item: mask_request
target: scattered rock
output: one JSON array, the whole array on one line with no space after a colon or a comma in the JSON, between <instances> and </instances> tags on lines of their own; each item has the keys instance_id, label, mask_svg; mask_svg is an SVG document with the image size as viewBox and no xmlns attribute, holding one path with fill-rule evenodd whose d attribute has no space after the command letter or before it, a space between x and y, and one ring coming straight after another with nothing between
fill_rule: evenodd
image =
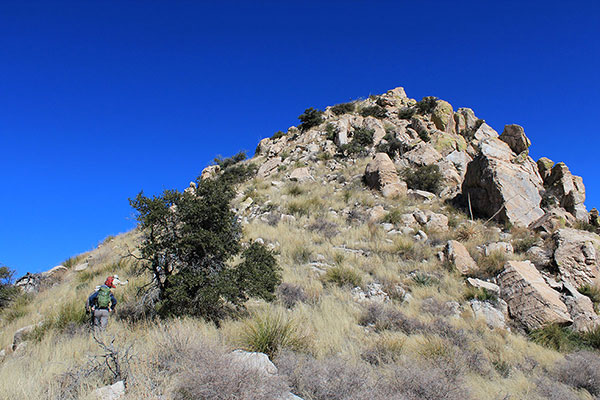
<instances>
[{"instance_id":1,"label":"scattered rock","mask_svg":"<svg viewBox=\"0 0 600 400\"><path fill-rule=\"evenodd\" d=\"M533 246L525 253L525 257L535 265L539 269L547 269L552 265L553 250L549 249L538 246Z\"/></svg>"},{"instance_id":2,"label":"scattered rock","mask_svg":"<svg viewBox=\"0 0 600 400\"><path fill-rule=\"evenodd\" d=\"M471 300L469 303L474 314L476 318L480 318L484 319L489 328L506 329L506 323L504 314L487 301Z\"/></svg>"},{"instance_id":3,"label":"scattered rock","mask_svg":"<svg viewBox=\"0 0 600 400\"><path fill-rule=\"evenodd\" d=\"M543 179L544 183L546 182L548 178L551 174L551 171L554 165L553 161L545 157L541 157L537 162L538 170L542 179Z\"/></svg>"},{"instance_id":4,"label":"scattered rock","mask_svg":"<svg viewBox=\"0 0 600 400\"><path fill-rule=\"evenodd\" d=\"M236 350L231 353L232 359L236 362L240 364L249 369L257 371L265 375L277 375L277 368L269 359L267 355L263 353L253 352L249 352L242 350Z\"/></svg>"},{"instance_id":5,"label":"scattered rock","mask_svg":"<svg viewBox=\"0 0 600 400\"><path fill-rule=\"evenodd\" d=\"M424 231L420 230L418 230L418 232L414 235L414 239L418 241L427 241L428 237L428 236Z\"/></svg>"},{"instance_id":6,"label":"scattered rock","mask_svg":"<svg viewBox=\"0 0 600 400\"><path fill-rule=\"evenodd\" d=\"M291 223L296 221L296 220L295 216L286 214L282 214L280 220L281 222L286 223Z\"/></svg>"},{"instance_id":7,"label":"scattered rock","mask_svg":"<svg viewBox=\"0 0 600 400\"><path fill-rule=\"evenodd\" d=\"M389 296L386 292L382 290L382 285L373 281L372 283L368 284L364 292L361 287L356 287L352 289L352 295L356 302L373 301L378 303L382 303L389 300Z\"/></svg>"},{"instance_id":8,"label":"scattered rock","mask_svg":"<svg viewBox=\"0 0 600 400\"><path fill-rule=\"evenodd\" d=\"M381 205L380 205L373 207L369 212L369 221L373 222L377 222L382 220L388 213Z\"/></svg>"},{"instance_id":9,"label":"scattered rock","mask_svg":"<svg viewBox=\"0 0 600 400\"><path fill-rule=\"evenodd\" d=\"M407 191L408 197L415 200L424 202L425 203L430 202L436 198L437 196L433 193L421 190L415 190L411 189Z\"/></svg>"},{"instance_id":10,"label":"scattered rock","mask_svg":"<svg viewBox=\"0 0 600 400\"><path fill-rule=\"evenodd\" d=\"M449 240L445 248L446 259L463 275L467 275L472 274L478 270L478 266L471 256L468 251L462 243L454 240Z\"/></svg>"},{"instance_id":11,"label":"scattered rock","mask_svg":"<svg viewBox=\"0 0 600 400\"><path fill-rule=\"evenodd\" d=\"M238 210L239 212L243 212L249 208L253 203L253 199L251 197L247 197L242 203L241 202Z\"/></svg>"},{"instance_id":12,"label":"scattered rock","mask_svg":"<svg viewBox=\"0 0 600 400\"><path fill-rule=\"evenodd\" d=\"M592 302L590 298L581 294L571 285L565 282L564 287L569 293L569 295L564 295L563 300L566 305L573 320L572 329L578 332L586 332L592 330L600 325L600 318L596 313Z\"/></svg>"},{"instance_id":13,"label":"scattered rock","mask_svg":"<svg viewBox=\"0 0 600 400\"><path fill-rule=\"evenodd\" d=\"M551 234L557 230L565 227L569 221L573 218L569 213L562 209L558 208L554 208L548 211L541 217L535 221L530 224L528 228L534 231L542 233L546 235Z\"/></svg>"},{"instance_id":14,"label":"scattered rock","mask_svg":"<svg viewBox=\"0 0 600 400\"><path fill-rule=\"evenodd\" d=\"M111 385L96 389L94 392L96 397L100 400L116 400L120 398L125 395L125 386L123 381L119 381Z\"/></svg>"},{"instance_id":15,"label":"scattered rock","mask_svg":"<svg viewBox=\"0 0 600 400\"><path fill-rule=\"evenodd\" d=\"M551 288L545 281L540 273L530 261L508 261L505 266L504 271L497 277L501 291L501 297L507 302L510 315L530 330L538 329L548 324L554 323L563 325L572 323L567 307L561 300L559 293Z\"/></svg>"},{"instance_id":16,"label":"scattered rock","mask_svg":"<svg viewBox=\"0 0 600 400\"><path fill-rule=\"evenodd\" d=\"M405 160L409 161L411 164L419 166L435 164L443 158L441 154L431 145L423 142L418 144L415 148L406 153L401 157Z\"/></svg>"},{"instance_id":17,"label":"scattered rock","mask_svg":"<svg viewBox=\"0 0 600 400\"><path fill-rule=\"evenodd\" d=\"M585 200L585 189L582 178L577 176L572 175L565 163L557 163L552 169L550 175L545 179L544 183L546 190L546 202L552 202L548 199L553 199L554 203L565 209L570 213L578 220L587 222L588 218L587 210L584 204Z\"/></svg>"},{"instance_id":18,"label":"scattered rock","mask_svg":"<svg viewBox=\"0 0 600 400\"><path fill-rule=\"evenodd\" d=\"M84 262L84 263L79 264L74 267L74 271L79 272L83 271L87 269L89 265L88 262Z\"/></svg>"},{"instance_id":19,"label":"scattered rock","mask_svg":"<svg viewBox=\"0 0 600 400\"><path fill-rule=\"evenodd\" d=\"M489 257L492 253L496 252L506 254L513 254L514 252L512 244L507 242L497 242L495 243L491 243L484 246L484 255Z\"/></svg>"},{"instance_id":20,"label":"scattered rock","mask_svg":"<svg viewBox=\"0 0 600 400\"><path fill-rule=\"evenodd\" d=\"M36 326L37 325L33 324L21 328L16 331L13 337L13 339L12 350L15 351L18 346L22 343L26 341L29 335L35 330Z\"/></svg>"},{"instance_id":21,"label":"scattered rock","mask_svg":"<svg viewBox=\"0 0 600 400\"><path fill-rule=\"evenodd\" d=\"M497 285L490 282L485 281L475 278L467 278L467 283L471 286L475 288L485 289L488 292L497 296L500 296L500 287Z\"/></svg>"}]
</instances>

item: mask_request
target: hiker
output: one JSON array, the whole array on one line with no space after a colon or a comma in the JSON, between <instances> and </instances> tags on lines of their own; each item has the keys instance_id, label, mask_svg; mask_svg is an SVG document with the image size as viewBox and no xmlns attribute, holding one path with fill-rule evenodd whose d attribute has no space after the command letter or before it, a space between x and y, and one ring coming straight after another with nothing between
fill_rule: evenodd
<instances>
[{"instance_id":1,"label":"hiker","mask_svg":"<svg viewBox=\"0 0 600 400\"><path fill-rule=\"evenodd\" d=\"M108 322L108 317L110 312L115 310L117 303L117 301L110 289L115 287L112 281L109 282L107 278L107 282L103 285L101 285L99 289L90 295L86 303L86 311L89 312L91 308L93 319L93 327L101 331L105 330Z\"/></svg>"}]
</instances>

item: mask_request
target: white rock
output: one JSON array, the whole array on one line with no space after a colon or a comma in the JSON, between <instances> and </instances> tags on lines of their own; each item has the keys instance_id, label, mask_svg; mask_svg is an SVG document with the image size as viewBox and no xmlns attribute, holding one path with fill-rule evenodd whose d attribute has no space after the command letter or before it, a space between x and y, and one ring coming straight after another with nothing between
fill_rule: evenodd
<instances>
[{"instance_id":1,"label":"white rock","mask_svg":"<svg viewBox=\"0 0 600 400\"><path fill-rule=\"evenodd\" d=\"M116 400L121 398L125 393L125 387L123 381L119 381L115 383L115 384L96 389L94 392L96 396L100 400Z\"/></svg>"},{"instance_id":2,"label":"white rock","mask_svg":"<svg viewBox=\"0 0 600 400\"><path fill-rule=\"evenodd\" d=\"M236 350L231 353L232 359L238 363L248 368L259 372L266 375L277 375L277 368L269 359L267 355L263 353L253 352L249 352L242 350Z\"/></svg>"}]
</instances>

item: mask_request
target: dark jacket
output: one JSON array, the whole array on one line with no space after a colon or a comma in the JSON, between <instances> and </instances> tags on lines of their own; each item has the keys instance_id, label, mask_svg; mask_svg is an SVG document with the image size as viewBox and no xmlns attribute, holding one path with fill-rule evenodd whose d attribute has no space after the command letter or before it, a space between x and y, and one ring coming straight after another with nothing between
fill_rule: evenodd
<instances>
[{"instance_id":1,"label":"dark jacket","mask_svg":"<svg viewBox=\"0 0 600 400\"><path fill-rule=\"evenodd\" d=\"M96 291L90 295L87 302L86 306L96 307L96 302L99 291ZM113 309L114 310L117 304L117 301L115 297L111 291L110 295L111 299L111 309ZM103 287L107 287L109 286L103 285L101 286Z\"/></svg>"}]
</instances>

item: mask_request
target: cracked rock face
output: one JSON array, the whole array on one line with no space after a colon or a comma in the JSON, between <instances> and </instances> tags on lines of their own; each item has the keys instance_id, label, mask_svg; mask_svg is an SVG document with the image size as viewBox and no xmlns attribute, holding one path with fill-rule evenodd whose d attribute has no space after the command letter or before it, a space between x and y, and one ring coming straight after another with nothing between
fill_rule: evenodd
<instances>
[{"instance_id":1,"label":"cracked rock face","mask_svg":"<svg viewBox=\"0 0 600 400\"><path fill-rule=\"evenodd\" d=\"M528 156L516 161L517 156L506 143L498 139L492 138L483 141L481 145L481 152L468 166L462 187L463 197L470 200L473 210L477 214L487 218L493 217L498 221L520 226L527 226L544 215L540 205L542 198L540 193L543 189L543 184L536 164Z\"/></svg>"},{"instance_id":2,"label":"cracked rock face","mask_svg":"<svg viewBox=\"0 0 600 400\"><path fill-rule=\"evenodd\" d=\"M504 270L497 278L501 289L501 297L507 302L510 315L530 330L538 329L548 324L554 323L562 325L573 323L567 307L562 301L560 293L550 287L532 263L528 261L508 261Z\"/></svg>"},{"instance_id":3,"label":"cracked rock face","mask_svg":"<svg viewBox=\"0 0 600 400\"><path fill-rule=\"evenodd\" d=\"M593 279L597 277L599 273L598 266L598 258L596 248L600 247L600 237L592 233L573 229L558 229L552 237L555 243L554 260L562 280L578 288L584 285L593 283Z\"/></svg>"},{"instance_id":4,"label":"cracked rock face","mask_svg":"<svg viewBox=\"0 0 600 400\"><path fill-rule=\"evenodd\" d=\"M365 173L365 180L370 187L381 191L384 197L393 197L406 194L407 189L405 182L401 182L400 180L394 164L386 153L377 153L371 162L366 166Z\"/></svg>"}]
</instances>

